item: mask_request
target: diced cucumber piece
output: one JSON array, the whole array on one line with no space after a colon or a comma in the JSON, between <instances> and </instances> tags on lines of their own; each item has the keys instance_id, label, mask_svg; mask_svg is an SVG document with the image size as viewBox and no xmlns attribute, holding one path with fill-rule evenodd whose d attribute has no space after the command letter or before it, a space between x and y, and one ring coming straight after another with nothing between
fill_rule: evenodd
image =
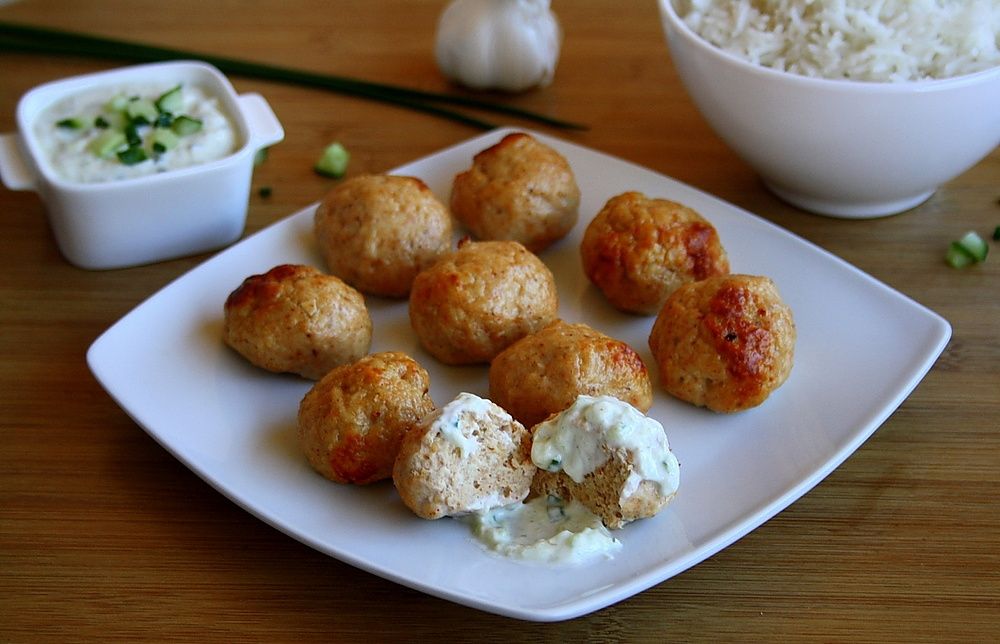
<instances>
[{"instance_id":1,"label":"diced cucumber piece","mask_svg":"<svg viewBox=\"0 0 1000 644\"><path fill-rule=\"evenodd\" d=\"M123 94L117 94L110 99L107 103L106 106L109 111L116 112L124 112L129 102L129 98Z\"/></svg>"},{"instance_id":2,"label":"diced cucumber piece","mask_svg":"<svg viewBox=\"0 0 1000 644\"><path fill-rule=\"evenodd\" d=\"M96 156L104 158L110 157L119 149L127 145L127 141L124 132L117 130L106 130L90 142L89 148Z\"/></svg>"},{"instance_id":3,"label":"diced cucumber piece","mask_svg":"<svg viewBox=\"0 0 1000 644\"><path fill-rule=\"evenodd\" d=\"M343 145L338 142L334 142L326 148L314 167L315 171L321 175L336 178L340 178L345 174L350 158L350 154Z\"/></svg>"},{"instance_id":4,"label":"diced cucumber piece","mask_svg":"<svg viewBox=\"0 0 1000 644\"><path fill-rule=\"evenodd\" d=\"M989 248L987 243L974 231L969 231L960 239L956 243L976 261L980 262L985 260L987 256Z\"/></svg>"},{"instance_id":5,"label":"diced cucumber piece","mask_svg":"<svg viewBox=\"0 0 1000 644\"><path fill-rule=\"evenodd\" d=\"M151 138L153 152L162 153L174 148L179 143L180 139L171 129L155 128Z\"/></svg>"},{"instance_id":6,"label":"diced cucumber piece","mask_svg":"<svg viewBox=\"0 0 1000 644\"><path fill-rule=\"evenodd\" d=\"M181 91L181 85L179 84L164 93L155 101L155 107L161 112L176 114L183 108L183 97Z\"/></svg>"},{"instance_id":7,"label":"diced cucumber piece","mask_svg":"<svg viewBox=\"0 0 1000 644\"><path fill-rule=\"evenodd\" d=\"M953 268L963 268L972 264L976 261L960 246L959 242L952 242L949 246L945 256L946 263Z\"/></svg>"},{"instance_id":8,"label":"diced cucumber piece","mask_svg":"<svg viewBox=\"0 0 1000 644\"><path fill-rule=\"evenodd\" d=\"M154 123L158 115L158 110L151 100L142 98L138 98L129 101L125 111L129 118L136 122Z\"/></svg>"},{"instance_id":9,"label":"diced cucumber piece","mask_svg":"<svg viewBox=\"0 0 1000 644\"><path fill-rule=\"evenodd\" d=\"M191 135L199 131L202 127L202 121L183 115L176 117L171 125L171 129L177 134L181 136Z\"/></svg>"}]
</instances>

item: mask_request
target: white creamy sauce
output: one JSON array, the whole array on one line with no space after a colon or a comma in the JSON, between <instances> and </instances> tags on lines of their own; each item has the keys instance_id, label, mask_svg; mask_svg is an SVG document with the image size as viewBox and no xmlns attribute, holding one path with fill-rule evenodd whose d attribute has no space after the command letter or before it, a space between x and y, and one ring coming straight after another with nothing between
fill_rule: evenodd
<instances>
[{"instance_id":1,"label":"white creamy sauce","mask_svg":"<svg viewBox=\"0 0 1000 644\"><path fill-rule=\"evenodd\" d=\"M507 414L492 402L469 393L460 393L456 398L442 408L437 418L433 421L430 431L437 431L446 440L459 448L463 457L473 453L479 449L479 445L473 433L477 426L475 422L475 418L486 416L492 411L503 414Z\"/></svg>"},{"instance_id":2,"label":"white creamy sauce","mask_svg":"<svg viewBox=\"0 0 1000 644\"><path fill-rule=\"evenodd\" d=\"M522 560L550 564L581 564L600 558L610 558L622 548L622 543L612 535L599 518L577 501L566 503L555 497L537 497L529 502L470 515L464 519L472 526L473 534L486 546L501 555Z\"/></svg>"},{"instance_id":3,"label":"white creamy sauce","mask_svg":"<svg viewBox=\"0 0 1000 644\"><path fill-rule=\"evenodd\" d=\"M644 481L654 482L665 496L675 493L679 486L679 463L671 451L662 425L625 402L610 396L591 396L581 395L571 406L556 416L535 427L532 449L532 459L537 467L551 471L564 471L577 483L582 482L585 476L605 463L609 457L609 449L624 449L630 453L633 471L623 490L622 498L626 499L634 493Z\"/></svg>"},{"instance_id":4,"label":"white creamy sauce","mask_svg":"<svg viewBox=\"0 0 1000 644\"><path fill-rule=\"evenodd\" d=\"M108 112L106 105L115 95L138 96L154 100L172 87L163 85L137 84L101 88L70 96L45 109L34 122L33 135L45 154L46 161L63 180L84 183L101 183L148 175L209 162L230 155L238 146L236 131L217 98L210 96L199 86L186 84L182 87L183 107L177 112L203 122L198 132L180 137L178 146L133 165L126 165L115 157L101 158L88 147L104 130L93 126L96 118ZM56 123L69 118L81 119L85 127L78 129L59 127Z\"/></svg>"}]
</instances>

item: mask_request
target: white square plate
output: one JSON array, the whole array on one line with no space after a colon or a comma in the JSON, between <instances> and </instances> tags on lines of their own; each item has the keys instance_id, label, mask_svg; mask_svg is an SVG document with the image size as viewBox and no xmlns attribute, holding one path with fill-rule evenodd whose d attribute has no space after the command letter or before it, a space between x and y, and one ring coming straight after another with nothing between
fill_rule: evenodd
<instances>
[{"instance_id":1,"label":"white square plate","mask_svg":"<svg viewBox=\"0 0 1000 644\"><path fill-rule=\"evenodd\" d=\"M466 525L453 520L427 521L416 518L402 505L389 481L366 487L339 486L314 474L298 450L295 433L298 402L312 384L296 377L271 374L250 366L221 342L222 310L226 296L248 276L282 263L305 263L324 268L312 236L313 206L284 219L203 263L138 306L95 341L87 356L92 371L116 402L164 447L215 488L258 517L300 541L352 565L421 591L480 609L522 619L548 621L572 618L617 602L686 570L748 533L807 492L857 449L911 392L945 347L952 330L945 319L819 248L747 212L647 169L538 133L532 133L567 157L582 189L581 220L569 237L541 255L558 280L561 317L583 322L631 344L656 374L646 342L653 318L627 316L613 310L583 276L577 249L587 222L610 197L630 189L678 201L696 209L716 226L735 272L771 276L794 313L798 331L795 366L788 381L759 408L722 416L679 402L657 390L650 414L664 425L683 474L676 500L655 518L632 523L617 534L625 546L613 560L554 570L491 556L473 541ZM415 357L431 374L431 396L441 406L462 390L488 396L486 367L444 367L423 351L410 330L406 302L367 297L375 328L372 351L401 350ZM446 204L453 176L470 165L473 155L513 130L505 129L479 136L392 171L422 178Z\"/></svg>"}]
</instances>

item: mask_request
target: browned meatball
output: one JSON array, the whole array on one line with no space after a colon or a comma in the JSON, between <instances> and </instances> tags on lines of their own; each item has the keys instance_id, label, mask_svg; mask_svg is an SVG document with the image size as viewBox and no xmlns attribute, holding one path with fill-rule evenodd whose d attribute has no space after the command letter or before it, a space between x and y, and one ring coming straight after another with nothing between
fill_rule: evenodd
<instances>
[{"instance_id":1,"label":"browned meatball","mask_svg":"<svg viewBox=\"0 0 1000 644\"><path fill-rule=\"evenodd\" d=\"M456 217L477 238L483 240L516 240L533 252L539 252L566 235L577 222L580 192L569 164L559 153L528 134L519 132L507 135L497 144L475 155L471 168L455 177L451 197L451 208Z\"/></svg>"},{"instance_id":2,"label":"browned meatball","mask_svg":"<svg viewBox=\"0 0 1000 644\"><path fill-rule=\"evenodd\" d=\"M587 227L580 247L585 274L604 294L614 307L627 312L643 314L656 314L669 294L683 284L730 272L728 259L715 228L695 211L683 205L663 199L651 199L638 192L627 192L610 199Z\"/></svg>"},{"instance_id":3,"label":"browned meatball","mask_svg":"<svg viewBox=\"0 0 1000 644\"><path fill-rule=\"evenodd\" d=\"M662 384L666 391L680 399L719 412L734 412L759 405L787 379L792 368L796 331L791 310L782 300L772 280L762 276L731 275L715 277L682 286L669 297L652 328L648 342L658 366Z\"/></svg>"},{"instance_id":4,"label":"browned meatball","mask_svg":"<svg viewBox=\"0 0 1000 644\"><path fill-rule=\"evenodd\" d=\"M452 228L450 213L421 180L411 177L384 175L360 175L344 181L324 196L315 213L315 231L320 249L330 271L363 292L381 296L402 297L408 295L414 276L450 249Z\"/></svg>"},{"instance_id":5,"label":"browned meatball","mask_svg":"<svg viewBox=\"0 0 1000 644\"><path fill-rule=\"evenodd\" d=\"M472 242L466 240L458 249L418 275L414 281L409 304L409 313L411 324L422 346L437 359L447 364L471 364L488 362L509 345L523 337L540 329L556 319L558 306L554 277L544 263L518 243L511 241Z\"/></svg>"},{"instance_id":6,"label":"browned meatball","mask_svg":"<svg viewBox=\"0 0 1000 644\"><path fill-rule=\"evenodd\" d=\"M403 353L387 352L368 355L353 363L335 368L314 385L301 401L298 413L298 440L312 467L325 477L339 483L365 484L389 478L404 435L424 416L435 409L429 394L429 375L417 362Z\"/></svg>"},{"instance_id":7,"label":"browned meatball","mask_svg":"<svg viewBox=\"0 0 1000 644\"><path fill-rule=\"evenodd\" d=\"M362 295L337 277L324 274L313 267L298 265L279 265L264 274L250 276L228 296L224 306L224 341L255 365L274 372L292 372L311 379L318 379L334 367L357 359L367 353L371 344L372 323Z\"/></svg>"},{"instance_id":8,"label":"browned meatball","mask_svg":"<svg viewBox=\"0 0 1000 644\"><path fill-rule=\"evenodd\" d=\"M644 412L650 408L652 401L651 386L646 366L635 350L626 343L610 337L584 324L574 324L558 321L518 341L499 354L492 362L489 371L490 398L529 428L553 414L564 410L582 394L594 396L609 395L624 401Z\"/></svg>"},{"instance_id":9,"label":"browned meatball","mask_svg":"<svg viewBox=\"0 0 1000 644\"><path fill-rule=\"evenodd\" d=\"M519 502L527 496L536 468L531 458L531 434L504 410L490 401L468 393L462 393L438 411L424 417L404 438L393 471L393 481L404 504L420 517L430 519L481 512Z\"/></svg>"}]
</instances>

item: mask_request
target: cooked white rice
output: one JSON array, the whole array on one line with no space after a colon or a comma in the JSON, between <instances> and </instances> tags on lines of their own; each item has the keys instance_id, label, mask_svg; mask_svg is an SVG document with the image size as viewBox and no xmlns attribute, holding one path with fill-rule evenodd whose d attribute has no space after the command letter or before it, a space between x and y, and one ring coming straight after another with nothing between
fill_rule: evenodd
<instances>
[{"instance_id":1,"label":"cooked white rice","mask_svg":"<svg viewBox=\"0 0 1000 644\"><path fill-rule=\"evenodd\" d=\"M760 65L811 77L886 82L945 78L976 72L1000 65L1000 0L672 0L678 13L693 30L706 40L726 51Z\"/></svg>"}]
</instances>

